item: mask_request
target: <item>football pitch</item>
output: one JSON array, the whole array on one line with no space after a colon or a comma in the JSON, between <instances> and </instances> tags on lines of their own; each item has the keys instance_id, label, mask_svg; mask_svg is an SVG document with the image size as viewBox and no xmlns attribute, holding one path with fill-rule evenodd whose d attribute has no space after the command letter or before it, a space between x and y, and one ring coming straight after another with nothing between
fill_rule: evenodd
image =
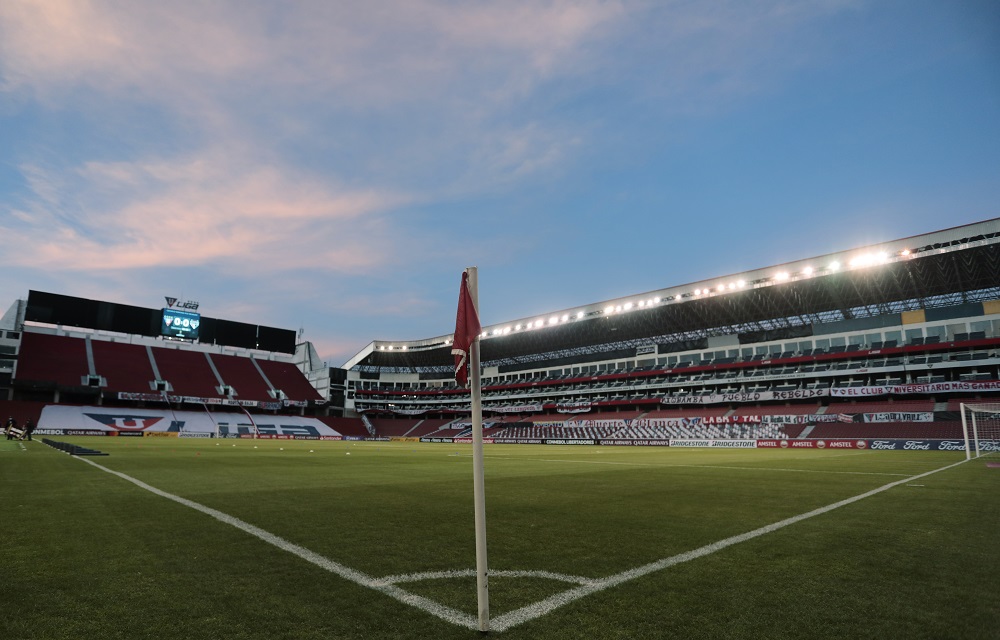
<instances>
[{"instance_id":1,"label":"football pitch","mask_svg":"<svg viewBox=\"0 0 1000 640\"><path fill-rule=\"evenodd\" d=\"M493 445L485 449L491 637L532 638L996 638L1000 632L1000 470L956 452L899 451L703 450L656 448ZM76 459L39 442L0 442L0 629L1 638L295 638L477 638L471 446L449 444L55 437L105 451L110 456Z\"/></svg>"}]
</instances>

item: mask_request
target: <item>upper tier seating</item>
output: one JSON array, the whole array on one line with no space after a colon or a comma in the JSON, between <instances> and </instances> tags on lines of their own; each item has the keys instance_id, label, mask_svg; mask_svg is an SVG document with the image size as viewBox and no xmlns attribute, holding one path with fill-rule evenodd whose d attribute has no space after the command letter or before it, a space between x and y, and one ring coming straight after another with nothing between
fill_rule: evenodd
<instances>
[{"instance_id":1,"label":"upper tier seating","mask_svg":"<svg viewBox=\"0 0 1000 640\"><path fill-rule=\"evenodd\" d=\"M98 340L91 341L96 374L104 378L107 383L106 389L115 392L149 393L155 388L150 384L156 377L152 368L146 346Z\"/></svg>"},{"instance_id":2,"label":"upper tier seating","mask_svg":"<svg viewBox=\"0 0 1000 640\"><path fill-rule=\"evenodd\" d=\"M208 398L222 397L217 388L219 384L210 366L205 353L165 348L153 347L152 352L162 380L168 381L171 386L171 392L178 395Z\"/></svg>"},{"instance_id":3,"label":"upper tier seating","mask_svg":"<svg viewBox=\"0 0 1000 640\"><path fill-rule=\"evenodd\" d=\"M273 401L274 397L269 393L270 389L250 358L216 354L211 354L211 358L220 376L225 384L231 386L236 392L236 397L242 400Z\"/></svg>"},{"instance_id":4,"label":"upper tier seating","mask_svg":"<svg viewBox=\"0 0 1000 640\"><path fill-rule=\"evenodd\" d=\"M89 373L85 339L29 332L24 332L22 337L15 378L19 381L27 381L54 384L61 387L76 387L87 386L85 380Z\"/></svg>"}]
</instances>

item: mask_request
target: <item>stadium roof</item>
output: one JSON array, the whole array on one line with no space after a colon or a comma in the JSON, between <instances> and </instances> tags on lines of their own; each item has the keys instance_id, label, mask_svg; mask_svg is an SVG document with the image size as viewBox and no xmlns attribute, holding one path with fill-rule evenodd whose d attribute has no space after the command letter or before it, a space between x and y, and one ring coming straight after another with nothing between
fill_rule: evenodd
<instances>
[{"instance_id":1,"label":"stadium roof","mask_svg":"<svg viewBox=\"0 0 1000 640\"><path fill-rule=\"evenodd\" d=\"M584 354L591 355L647 345L660 345L660 352L703 347L707 337L737 334L743 343L811 336L813 325L991 300L1000 299L1000 218L995 219L754 270L576 307L483 327L481 354L483 366L500 366ZM367 371L448 371L453 363L450 351L451 334L427 339L403 342L373 341L344 366Z\"/></svg>"}]
</instances>

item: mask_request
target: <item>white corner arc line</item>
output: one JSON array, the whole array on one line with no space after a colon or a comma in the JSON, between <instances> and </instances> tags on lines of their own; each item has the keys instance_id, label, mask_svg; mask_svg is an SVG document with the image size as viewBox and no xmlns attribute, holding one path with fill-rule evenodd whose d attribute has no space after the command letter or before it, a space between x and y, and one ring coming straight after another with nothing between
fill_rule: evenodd
<instances>
[{"instance_id":1,"label":"white corner arc line","mask_svg":"<svg viewBox=\"0 0 1000 640\"><path fill-rule=\"evenodd\" d=\"M126 474L109 469L89 459L78 457L77 458L105 472L118 477L154 494L194 509L226 524L230 525L330 572L357 584L380 592L406 604L413 606L453 624L473 630L478 629L478 617L445 606L424 597L410 593L392 584L388 584L361 572L345 566L239 519L201 504L158 489Z\"/></svg>"},{"instance_id":2,"label":"white corner arc line","mask_svg":"<svg viewBox=\"0 0 1000 640\"><path fill-rule=\"evenodd\" d=\"M603 578L593 579L541 571L490 571L496 577L542 577L569 582L576 582L580 585L537 602L493 618L490 625L493 631L502 632L540 617L584 597L661 570L711 554L736 544L747 541L878 494L893 488L966 463L964 459L959 462L890 483L844 500L679 554ZM394 583L438 578L459 577L475 574L472 570L446 571L375 578L336 562L239 519L201 504L161 490L126 474L109 469L87 458L76 458L150 492L201 512L221 522L228 524L356 584L375 590L455 625L473 630L478 629L478 618L399 588ZM425 576L409 580L410 576Z\"/></svg>"},{"instance_id":3,"label":"white corner arc line","mask_svg":"<svg viewBox=\"0 0 1000 640\"><path fill-rule=\"evenodd\" d=\"M964 464L966 459L956 463L901 480L890 483L869 491L760 528L706 545L697 549L659 560L652 563L597 580L590 584L580 586L552 596L546 599L499 616L491 621L491 628L499 632L524 623L549 613L555 609L586 596L634 579L692 560L711 554L736 544L750 540L813 517L859 501L903 484Z\"/></svg>"},{"instance_id":4,"label":"white corner arc line","mask_svg":"<svg viewBox=\"0 0 1000 640\"><path fill-rule=\"evenodd\" d=\"M488 576L502 578L541 578L581 585L595 583L598 579L564 574L541 570L490 570ZM377 580L378 583L387 584L395 584L428 580L436 580L469 577L476 577L476 571L472 569L450 570L425 572L387 576Z\"/></svg>"}]
</instances>

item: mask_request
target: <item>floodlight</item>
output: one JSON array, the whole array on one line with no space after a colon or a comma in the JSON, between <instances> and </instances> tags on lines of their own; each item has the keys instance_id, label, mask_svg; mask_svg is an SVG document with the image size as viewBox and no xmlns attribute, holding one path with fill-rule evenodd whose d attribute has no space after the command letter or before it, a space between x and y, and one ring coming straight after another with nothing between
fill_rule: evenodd
<instances>
[{"instance_id":1,"label":"floodlight","mask_svg":"<svg viewBox=\"0 0 1000 640\"><path fill-rule=\"evenodd\" d=\"M402 351L403 350L407 350L408 347L406 345L402 345L404 346L401 346Z\"/></svg>"},{"instance_id":2,"label":"floodlight","mask_svg":"<svg viewBox=\"0 0 1000 640\"><path fill-rule=\"evenodd\" d=\"M717 288L717 291L722 292L726 289L725 284L719 284Z\"/></svg>"},{"instance_id":3,"label":"floodlight","mask_svg":"<svg viewBox=\"0 0 1000 640\"><path fill-rule=\"evenodd\" d=\"M568 314L564 314L561 319L561 321L565 322L569 320L569 316Z\"/></svg>"},{"instance_id":4,"label":"floodlight","mask_svg":"<svg viewBox=\"0 0 1000 640\"><path fill-rule=\"evenodd\" d=\"M623 306L626 311L630 310L633 306L633 303L631 302L627 302L629 303L625 303Z\"/></svg>"},{"instance_id":5,"label":"floodlight","mask_svg":"<svg viewBox=\"0 0 1000 640\"><path fill-rule=\"evenodd\" d=\"M654 303L658 303L657 304L661 302L661 298L660 297L656 297L653 299Z\"/></svg>"},{"instance_id":6,"label":"floodlight","mask_svg":"<svg viewBox=\"0 0 1000 640\"><path fill-rule=\"evenodd\" d=\"M694 290L694 294L697 295L701 295L701 290L702 289L698 288Z\"/></svg>"},{"instance_id":7,"label":"floodlight","mask_svg":"<svg viewBox=\"0 0 1000 640\"><path fill-rule=\"evenodd\" d=\"M640 308L645 306L645 302L644 300L640 300L638 303L638 305Z\"/></svg>"},{"instance_id":8,"label":"floodlight","mask_svg":"<svg viewBox=\"0 0 1000 640\"><path fill-rule=\"evenodd\" d=\"M551 316L549 320L549 325L558 323L559 319L557 316Z\"/></svg>"},{"instance_id":9,"label":"floodlight","mask_svg":"<svg viewBox=\"0 0 1000 640\"><path fill-rule=\"evenodd\" d=\"M604 308L604 313L607 314L613 313L615 310L614 306L608 306Z\"/></svg>"},{"instance_id":10,"label":"floodlight","mask_svg":"<svg viewBox=\"0 0 1000 640\"><path fill-rule=\"evenodd\" d=\"M909 256L911 252L910 251L909 249L905 249L901 251L900 255L905 256Z\"/></svg>"},{"instance_id":11,"label":"floodlight","mask_svg":"<svg viewBox=\"0 0 1000 640\"><path fill-rule=\"evenodd\" d=\"M813 268L810 266L806 266L802 271L803 274L807 276L811 276L813 273Z\"/></svg>"},{"instance_id":12,"label":"floodlight","mask_svg":"<svg viewBox=\"0 0 1000 640\"><path fill-rule=\"evenodd\" d=\"M831 271L838 271L841 267L840 263L837 261L833 261L827 268Z\"/></svg>"},{"instance_id":13,"label":"floodlight","mask_svg":"<svg viewBox=\"0 0 1000 640\"><path fill-rule=\"evenodd\" d=\"M503 329L503 333L506 334L510 333L512 327L508 326Z\"/></svg>"},{"instance_id":14,"label":"floodlight","mask_svg":"<svg viewBox=\"0 0 1000 640\"><path fill-rule=\"evenodd\" d=\"M582 319L584 316L585 315L583 311L579 311L576 316L577 319Z\"/></svg>"},{"instance_id":15,"label":"floodlight","mask_svg":"<svg viewBox=\"0 0 1000 640\"><path fill-rule=\"evenodd\" d=\"M520 330L522 329L522 325L521 324L517 324L515 327L515 330Z\"/></svg>"},{"instance_id":16,"label":"floodlight","mask_svg":"<svg viewBox=\"0 0 1000 640\"><path fill-rule=\"evenodd\" d=\"M775 275L775 279L779 281L784 281L789 279L789 275L787 272L781 271L783 272L779 272Z\"/></svg>"},{"instance_id":17,"label":"floodlight","mask_svg":"<svg viewBox=\"0 0 1000 640\"><path fill-rule=\"evenodd\" d=\"M743 281L742 279L737 281L737 287L740 288L741 288L745 287L746 283L744 279Z\"/></svg>"},{"instance_id":18,"label":"floodlight","mask_svg":"<svg viewBox=\"0 0 1000 640\"><path fill-rule=\"evenodd\" d=\"M622 311L622 307L621 305L617 305L615 308L615 312L620 312Z\"/></svg>"},{"instance_id":19,"label":"floodlight","mask_svg":"<svg viewBox=\"0 0 1000 640\"><path fill-rule=\"evenodd\" d=\"M533 327L533 322L529 322L526 326L527 329L532 329Z\"/></svg>"}]
</instances>

